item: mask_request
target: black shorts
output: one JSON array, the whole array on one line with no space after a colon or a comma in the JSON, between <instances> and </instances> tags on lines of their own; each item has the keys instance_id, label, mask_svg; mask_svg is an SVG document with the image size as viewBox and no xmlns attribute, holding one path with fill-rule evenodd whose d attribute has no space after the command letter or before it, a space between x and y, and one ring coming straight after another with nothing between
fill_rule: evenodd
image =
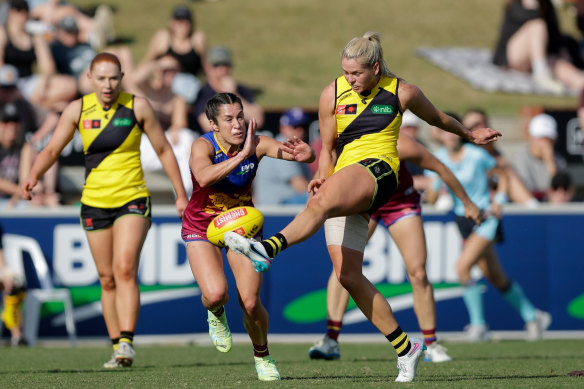
<instances>
[{"instance_id":1,"label":"black shorts","mask_svg":"<svg viewBox=\"0 0 584 389\"><path fill-rule=\"evenodd\" d=\"M465 240L473 233L478 226L474 221L462 216L455 216L455 220L462 237ZM504 240L504 235L501 222L500 221L496 229L495 236L492 242L498 243L502 243Z\"/></svg>"},{"instance_id":2,"label":"black shorts","mask_svg":"<svg viewBox=\"0 0 584 389\"><path fill-rule=\"evenodd\" d=\"M357 163L368 169L369 172L376 181L376 190L367 213L371 215L379 208L387 203L390 197L394 194L398 184L396 176L391 167L388 163L380 159L369 158L360 161Z\"/></svg>"},{"instance_id":3,"label":"black shorts","mask_svg":"<svg viewBox=\"0 0 584 389\"><path fill-rule=\"evenodd\" d=\"M93 231L107 228L113 225L116 220L121 217L130 214L139 215L151 220L151 201L150 197L143 197L131 201L121 207L113 208L98 208L82 204L81 211L81 223L86 231Z\"/></svg>"}]
</instances>

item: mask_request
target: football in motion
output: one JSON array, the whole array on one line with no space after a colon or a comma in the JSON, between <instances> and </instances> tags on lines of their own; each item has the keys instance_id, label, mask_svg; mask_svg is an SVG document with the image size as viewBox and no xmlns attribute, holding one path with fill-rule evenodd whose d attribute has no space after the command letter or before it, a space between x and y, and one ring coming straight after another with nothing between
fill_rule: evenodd
<instances>
[{"instance_id":1,"label":"football in motion","mask_svg":"<svg viewBox=\"0 0 584 389\"><path fill-rule=\"evenodd\" d=\"M207 231L207 239L213 244L220 247L225 247L224 236L225 232L233 231L247 238L251 238L259 233L263 225L264 219L262 213L254 207L248 206L242 206L227 210L214 218L208 226Z\"/></svg>"}]
</instances>

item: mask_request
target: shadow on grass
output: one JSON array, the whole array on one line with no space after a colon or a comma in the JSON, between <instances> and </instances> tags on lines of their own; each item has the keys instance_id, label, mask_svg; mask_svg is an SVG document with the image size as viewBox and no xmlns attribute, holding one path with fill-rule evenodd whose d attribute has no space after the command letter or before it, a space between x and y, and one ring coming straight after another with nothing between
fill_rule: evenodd
<instances>
[{"instance_id":1,"label":"shadow on grass","mask_svg":"<svg viewBox=\"0 0 584 389\"><path fill-rule=\"evenodd\" d=\"M33 374L51 374L74 373L108 373L106 374L115 373L122 373L131 372L135 373L147 371L153 369L160 369L161 367L168 368L186 368L219 367L224 368L250 365L250 361L240 362L195 363L176 364L168 365L145 365L133 366L130 368L114 368L110 369L106 368L74 369L58 369L14 370L0 372L0 376L10 374L20 373Z\"/></svg>"}]
</instances>

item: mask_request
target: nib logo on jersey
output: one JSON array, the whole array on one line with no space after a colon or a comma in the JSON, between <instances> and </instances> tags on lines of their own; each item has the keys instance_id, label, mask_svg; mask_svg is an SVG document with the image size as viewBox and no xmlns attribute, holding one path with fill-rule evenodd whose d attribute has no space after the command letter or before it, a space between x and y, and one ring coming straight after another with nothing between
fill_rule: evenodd
<instances>
[{"instance_id":1,"label":"nib logo on jersey","mask_svg":"<svg viewBox=\"0 0 584 389\"><path fill-rule=\"evenodd\" d=\"M394 107L390 105L384 105L376 104L378 105L373 105L371 108L371 112L375 114L386 114L390 115L394 113L395 111Z\"/></svg>"}]
</instances>

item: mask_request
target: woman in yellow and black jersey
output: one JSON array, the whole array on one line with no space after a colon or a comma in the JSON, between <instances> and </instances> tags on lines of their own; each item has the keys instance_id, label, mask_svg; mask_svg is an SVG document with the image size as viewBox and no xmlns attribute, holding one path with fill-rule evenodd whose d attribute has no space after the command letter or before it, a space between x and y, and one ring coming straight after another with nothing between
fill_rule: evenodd
<instances>
[{"instance_id":1,"label":"woman in yellow and black jersey","mask_svg":"<svg viewBox=\"0 0 584 389\"><path fill-rule=\"evenodd\" d=\"M40 153L34 163L28 179L21 185L21 196L26 199L31 199L31 191L49 167L53 165L63 149L73 137L76 129L80 132L84 148L86 170L81 202L81 219L100 278L102 310L109 336L112 340L114 351L112 358L103 365L106 369L132 365L135 353L132 345L140 304L137 272L140 253L151 223L150 195L146 187L140 160L140 142L142 131L147 135L174 187L178 214L181 218L188 202L174 154L157 120L152 108L147 100L121 91L122 70L118 58L111 53L100 53L92 60L88 76L94 92L70 103L64 111L49 143Z\"/></svg>"},{"instance_id":2,"label":"woman in yellow and black jersey","mask_svg":"<svg viewBox=\"0 0 584 389\"><path fill-rule=\"evenodd\" d=\"M369 217L379 207L385 204L397 186L399 159L396 147L403 111L408 109L430 124L459 135L479 145L496 140L501 134L492 129L484 128L471 132L456 120L436 109L417 87L400 79L390 72L384 60L379 34L369 32L351 40L340 54L343 75L324 88L319 101L319 121L322 143L317 179L310 182L308 190L312 195L303 211L278 234L261 242L246 241L236 236L230 237L230 247L243 253L255 263L261 263L260 269L268 268L273 257L287 247L309 238L324 224L327 244L336 275L365 315L387 338L397 351L399 374L396 381L405 382L413 381L417 364L422 352L423 341L410 339L400 328L387 301L362 273L363 253L367 239Z\"/></svg>"}]
</instances>

